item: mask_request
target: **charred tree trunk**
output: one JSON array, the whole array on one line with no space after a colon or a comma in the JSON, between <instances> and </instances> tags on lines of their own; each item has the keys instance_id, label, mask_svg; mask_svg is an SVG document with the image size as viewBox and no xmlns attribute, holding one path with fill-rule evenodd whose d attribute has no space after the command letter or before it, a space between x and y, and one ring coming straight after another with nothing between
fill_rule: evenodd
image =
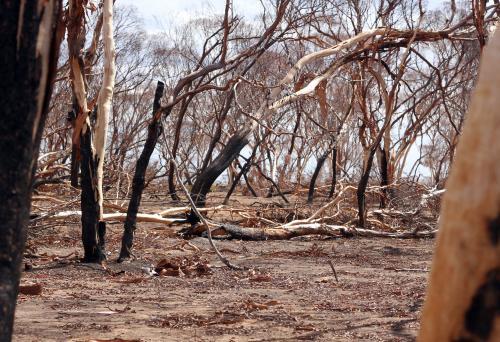
<instances>
[{"instance_id":1,"label":"charred tree trunk","mask_svg":"<svg viewBox=\"0 0 500 342\"><path fill-rule=\"evenodd\" d=\"M105 224L100 225L99 218L99 212L98 195L96 185L97 161L93 158L92 145L92 136L90 128L88 126L85 132L81 134L80 144L81 166L81 207L82 215L81 219L82 225L82 239L84 250L84 255L83 262L98 263L106 259L104 248Z\"/></svg>"},{"instance_id":2,"label":"charred tree trunk","mask_svg":"<svg viewBox=\"0 0 500 342\"><path fill-rule=\"evenodd\" d=\"M148 126L148 132L145 144L136 165L132 186L131 198L129 202L122 240L122 244L120 254L118 261L122 261L125 259L130 258L134 235L136 228L137 215L140 205L142 195L145 185L145 177L150 158L154 150L161 132L161 124L160 117L157 112L160 108L160 103L164 90L164 83L158 81L153 104L152 115L152 120Z\"/></svg>"},{"instance_id":3,"label":"charred tree trunk","mask_svg":"<svg viewBox=\"0 0 500 342\"><path fill-rule=\"evenodd\" d=\"M201 173L196 179L191 191L192 198L196 205L201 207L205 206L206 200L206 196L210 190L211 187L215 181L225 170L230 164L233 161L237 158L240 152L249 142L248 136L251 132L251 128L245 127L234 134L228 141L226 145L220 153Z\"/></svg>"},{"instance_id":4,"label":"charred tree trunk","mask_svg":"<svg viewBox=\"0 0 500 342\"><path fill-rule=\"evenodd\" d=\"M335 189L337 181L337 147L335 146L332 151L332 180L329 195L330 196L327 197L332 198L335 192Z\"/></svg>"},{"instance_id":5,"label":"charred tree trunk","mask_svg":"<svg viewBox=\"0 0 500 342\"><path fill-rule=\"evenodd\" d=\"M376 148L372 148L369 150L369 154L365 164L363 170L360 180L358 183L357 193L358 211L358 223L359 227L364 228L366 224L366 196L365 194L369 179L374 157L376 152Z\"/></svg>"},{"instance_id":6,"label":"charred tree trunk","mask_svg":"<svg viewBox=\"0 0 500 342\"><path fill-rule=\"evenodd\" d=\"M327 151L322 155L318 158L317 162L316 167L312 176L309 187L307 203L312 203L313 201L314 194L315 190L315 185L318 177L320 173L322 167L327 158L330 151Z\"/></svg>"},{"instance_id":7,"label":"charred tree trunk","mask_svg":"<svg viewBox=\"0 0 500 342\"><path fill-rule=\"evenodd\" d=\"M388 157L384 149L379 146L377 153L378 154L380 174L381 179L380 184L382 188L380 198L380 208L386 208L387 204L388 196L388 190L387 186L389 185L388 160Z\"/></svg>"},{"instance_id":8,"label":"charred tree trunk","mask_svg":"<svg viewBox=\"0 0 500 342\"><path fill-rule=\"evenodd\" d=\"M21 270L21 266L29 217L33 175L36 167L39 145L52 89L52 81L55 74L59 44L57 25L61 5L59 1L26 1L8 0L0 2L0 42L3 50L0 56L0 132L0 200L2 204L0 208L0 341L11 341L15 308Z\"/></svg>"}]
</instances>

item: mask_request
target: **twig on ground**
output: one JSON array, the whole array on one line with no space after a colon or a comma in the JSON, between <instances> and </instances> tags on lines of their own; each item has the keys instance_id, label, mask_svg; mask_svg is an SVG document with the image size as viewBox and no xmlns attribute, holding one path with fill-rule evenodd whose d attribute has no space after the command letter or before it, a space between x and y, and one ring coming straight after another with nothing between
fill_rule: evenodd
<instances>
[{"instance_id":1,"label":"twig on ground","mask_svg":"<svg viewBox=\"0 0 500 342\"><path fill-rule=\"evenodd\" d=\"M338 279L337 274L332 261L330 259L328 262L333 272L335 279L337 283L339 282Z\"/></svg>"}]
</instances>

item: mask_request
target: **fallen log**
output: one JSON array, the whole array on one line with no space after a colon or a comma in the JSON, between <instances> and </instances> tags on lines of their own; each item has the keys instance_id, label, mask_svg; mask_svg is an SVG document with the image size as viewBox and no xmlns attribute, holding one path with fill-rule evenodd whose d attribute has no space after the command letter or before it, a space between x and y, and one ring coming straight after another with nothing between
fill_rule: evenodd
<instances>
[{"instance_id":1,"label":"fallen log","mask_svg":"<svg viewBox=\"0 0 500 342\"><path fill-rule=\"evenodd\" d=\"M435 236L436 230L431 231L393 232L385 232L366 229L360 229L353 227L313 223L284 228L283 227L271 228L255 228L243 227L227 224L221 225L213 230L213 235L227 235L231 238L235 239L259 241L268 240L287 240L295 237L311 235L318 235L336 237L352 237L356 236L365 237L394 238L406 239L411 238L429 238Z\"/></svg>"}]
</instances>

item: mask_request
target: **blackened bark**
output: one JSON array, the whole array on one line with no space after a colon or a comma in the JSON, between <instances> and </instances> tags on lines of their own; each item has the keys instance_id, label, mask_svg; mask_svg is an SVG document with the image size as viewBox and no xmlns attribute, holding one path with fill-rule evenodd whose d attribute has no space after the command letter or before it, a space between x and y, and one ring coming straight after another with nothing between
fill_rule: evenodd
<instances>
[{"instance_id":1,"label":"blackened bark","mask_svg":"<svg viewBox=\"0 0 500 342\"><path fill-rule=\"evenodd\" d=\"M308 194L308 198L307 203L312 203L313 201L314 194L315 190L315 185L320 172L323 165L327 158L330 151L326 151L325 153L318 158L315 170L310 181L309 189Z\"/></svg>"},{"instance_id":2,"label":"blackened bark","mask_svg":"<svg viewBox=\"0 0 500 342\"><path fill-rule=\"evenodd\" d=\"M137 214L139 209L142 195L145 185L145 181L146 171L152 154L154 150L161 132L161 122L157 112L160 108L161 104L160 102L164 91L164 83L158 80L153 104L152 115L153 117L148 126L148 132L145 144L136 165L132 186L131 198L129 202L126 219L124 225L124 231L122 239L122 244L120 254L118 261L120 262L130 257L133 244L134 233L136 229Z\"/></svg>"},{"instance_id":3,"label":"blackened bark","mask_svg":"<svg viewBox=\"0 0 500 342\"><path fill-rule=\"evenodd\" d=\"M360 179L358 183L357 193L358 209L358 223L359 227L364 228L366 224L366 198L365 194L368 183L371 170L373 164L373 160L376 152L376 147L369 150L369 154Z\"/></svg>"},{"instance_id":4,"label":"blackened bark","mask_svg":"<svg viewBox=\"0 0 500 342\"><path fill-rule=\"evenodd\" d=\"M241 179L242 176L246 177L247 174L250 169L258 147L263 140L260 140L260 141L256 143L252 151L252 152L251 156L247 159L243 167L242 168L238 162L238 164L240 167L240 171L237 175L232 183L230 188L227 193L223 202L224 205L228 205L227 204L234 190L239 183ZM255 193L253 189L250 185L249 188L252 193ZM247 180L247 184L248 186L248 182Z\"/></svg>"},{"instance_id":5,"label":"blackened bark","mask_svg":"<svg viewBox=\"0 0 500 342\"><path fill-rule=\"evenodd\" d=\"M335 146L332 151L332 178L330 190L328 198L332 198L335 192L335 189L337 181L337 147Z\"/></svg>"},{"instance_id":6,"label":"blackened bark","mask_svg":"<svg viewBox=\"0 0 500 342\"><path fill-rule=\"evenodd\" d=\"M70 177L70 181L72 186L76 188L79 186L79 179L80 161L80 157L79 146L75 144L72 144L71 156ZM74 94L73 96L73 106L72 110L68 113L67 117L67 121L69 122L74 130L75 122L76 118L79 111L77 100Z\"/></svg>"},{"instance_id":7,"label":"blackened bark","mask_svg":"<svg viewBox=\"0 0 500 342\"><path fill-rule=\"evenodd\" d=\"M16 0L0 1L0 42L2 49L0 56L0 136L0 210L0 341L11 341L15 307L21 270L22 256L24 250L30 207L32 183L38 155L38 150L52 88L52 82L55 71L59 46L55 42L56 23L49 19L52 23L43 36L50 45L50 52L45 61L36 50L40 21L39 7L48 11L44 4L34 1L21 2ZM52 13L44 13L57 18L60 8L60 3L56 1ZM47 79L43 83L42 74L44 68L48 68Z\"/></svg>"},{"instance_id":8,"label":"blackened bark","mask_svg":"<svg viewBox=\"0 0 500 342\"><path fill-rule=\"evenodd\" d=\"M380 146L378 152L379 157L379 161L380 177L381 177L380 184L382 188L380 196L380 208L386 208L387 204L388 196L388 189L387 187L389 183L388 166L388 157L385 152Z\"/></svg>"},{"instance_id":9,"label":"blackened bark","mask_svg":"<svg viewBox=\"0 0 500 342\"><path fill-rule=\"evenodd\" d=\"M71 153L71 159L70 178L71 186L75 187L76 189L79 185L79 172L80 168L79 153L79 148L75 145L73 145Z\"/></svg>"},{"instance_id":10,"label":"blackened bark","mask_svg":"<svg viewBox=\"0 0 500 342\"><path fill-rule=\"evenodd\" d=\"M96 179L97 175L97 160L94 160L91 143L92 137L90 127L87 127L85 133L81 133L80 143L81 165L81 208L82 214L81 218L82 226L82 239L84 250L84 255L83 262L98 263L105 260L104 241L104 235L101 236L99 228L99 211L97 185Z\"/></svg>"},{"instance_id":11,"label":"blackened bark","mask_svg":"<svg viewBox=\"0 0 500 342\"><path fill-rule=\"evenodd\" d=\"M248 144L249 140L248 136L252 130L248 127L246 127L236 132L233 136L231 136L226 145L220 153L201 173L196 179L191 191L191 196L196 206L202 207L205 206L206 200L206 196L210 190L211 187L215 181L224 171L230 164L233 161L237 158L241 150Z\"/></svg>"}]
</instances>

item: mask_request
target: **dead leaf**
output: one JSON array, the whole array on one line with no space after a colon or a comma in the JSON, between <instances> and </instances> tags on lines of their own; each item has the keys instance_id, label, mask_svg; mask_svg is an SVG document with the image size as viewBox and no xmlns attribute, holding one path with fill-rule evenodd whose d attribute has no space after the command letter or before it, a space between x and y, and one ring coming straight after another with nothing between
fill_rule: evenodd
<instances>
[{"instance_id":1,"label":"dead leaf","mask_svg":"<svg viewBox=\"0 0 500 342\"><path fill-rule=\"evenodd\" d=\"M272 279L270 275L268 274L257 274L251 277L250 276L250 281L257 282L270 282Z\"/></svg>"},{"instance_id":2,"label":"dead leaf","mask_svg":"<svg viewBox=\"0 0 500 342\"><path fill-rule=\"evenodd\" d=\"M25 295L40 295L42 292L42 285L38 283L32 283L30 284L24 284L19 286L19 293Z\"/></svg>"},{"instance_id":3,"label":"dead leaf","mask_svg":"<svg viewBox=\"0 0 500 342\"><path fill-rule=\"evenodd\" d=\"M115 280L115 282L125 284L131 284L140 283L146 279L142 277L135 277L133 278L129 278L119 279Z\"/></svg>"},{"instance_id":4,"label":"dead leaf","mask_svg":"<svg viewBox=\"0 0 500 342\"><path fill-rule=\"evenodd\" d=\"M164 268L159 272L160 276L169 276L180 277L184 276L184 272L179 268Z\"/></svg>"},{"instance_id":5,"label":"dead leaf","mask_svg":"<svg viewBox=\"0 0 500 342\"><path fill-rule=\"evenodd\" d=\"M314 281L317 283L327 283L333 281L333 277L331 276L323 276L325 277L320 277L315 279Z\"/></svg>"}]
</instances>

